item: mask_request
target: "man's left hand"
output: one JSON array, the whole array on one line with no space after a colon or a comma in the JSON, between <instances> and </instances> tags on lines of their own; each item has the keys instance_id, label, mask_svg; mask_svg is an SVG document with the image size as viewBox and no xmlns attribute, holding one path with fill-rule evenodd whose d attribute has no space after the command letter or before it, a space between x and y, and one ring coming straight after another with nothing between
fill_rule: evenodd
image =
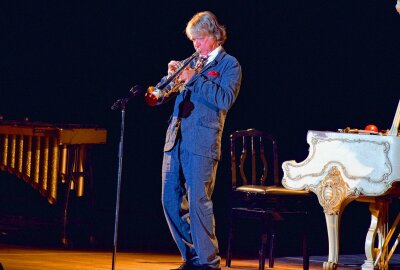
<instances>
[{"instance_id":1,"label":"man's left hand","mask_svg":"<svg viewBox=\"0 0 400 270\"><path fill-rule=\"evenodd\" d=\"M194 76L195 72L196 71L190 68L186 68L188 69L183 70L179 76L178 78L179 82L185 83L185 84Z\"/></svg>"}]
</instances>

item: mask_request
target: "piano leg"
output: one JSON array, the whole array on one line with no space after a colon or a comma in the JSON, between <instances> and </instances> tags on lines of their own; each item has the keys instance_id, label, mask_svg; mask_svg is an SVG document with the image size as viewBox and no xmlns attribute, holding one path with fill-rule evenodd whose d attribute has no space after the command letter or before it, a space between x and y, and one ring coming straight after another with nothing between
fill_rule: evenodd
<instances>
[{"instance_id":1,"label":"piano leg","mask_svg":"<svg viewBox=\"0 0 400 270\"><path fill-rule=\"evenodd\" d=\"M339 244L340 226L340 222L342 214L345 208L353 199L352 199L347 199L343 200L341 204L337 206L339 210L333 213L329 213L325 212L325 217L327 229L329 246L328 261L323 263L323 270L336 270L338 266L339 252Z\"/></svg>"},{"instance_id":2,"label":"piano leg","mask_svg":"<svg viewBox=\"0 0 400 270\"><path fill-rule=\"evenodd\" d=\"M369 210L371 214L371 222L366 236L365 247L366 260L365 260L363 265L361 266L362 270L370 270L377 269L379 264L380 269L386 269L388 262L387 263L388 257L387 246L383 244L388 232L388 215L390 200L388 199L380 199L376 197L369 203ZM376 247L375 243L376 239L378 240L377 247ZM377 263L376 260L380 260Z\"/></svg>"},{"instance_id":3,"label":"piano leg","mask_svg":"<svg viewBox=\"0 0 400 270\"><path fill-rule=\"evenodd\" d=\"M339 242L339 231L335 228L338 228L340 222L339 221L339 214L326 214L325 212L325 217L326 221L328 236L329 250L328 261L323 263L323 269L326 270L332 270L336 269L338 260Z\"/></svg>"}]
</instances>

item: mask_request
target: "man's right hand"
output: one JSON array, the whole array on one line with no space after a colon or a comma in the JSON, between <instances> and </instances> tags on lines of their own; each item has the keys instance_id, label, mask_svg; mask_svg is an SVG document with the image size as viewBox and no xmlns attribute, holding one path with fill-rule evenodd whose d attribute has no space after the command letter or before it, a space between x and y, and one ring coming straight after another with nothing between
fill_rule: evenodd
<instances>
[{"instance_id":1,"label":"man's right hand","mask_svg":"<svg viewBox=\"0 0 400 270\"><path fill-rule=\"evenodd\" d=\"M180 65L180 62L178 61L173 60L168 63L168 76L170 76L174 74L176 72Z\"/></svg>"}]
</instances>

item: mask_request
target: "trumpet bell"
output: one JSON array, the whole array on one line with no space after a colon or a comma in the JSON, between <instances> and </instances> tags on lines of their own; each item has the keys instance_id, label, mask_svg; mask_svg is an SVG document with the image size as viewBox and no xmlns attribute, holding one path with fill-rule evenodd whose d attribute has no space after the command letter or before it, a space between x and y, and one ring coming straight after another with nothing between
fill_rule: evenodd
<instances>
[{"instance_id":1,"label":"trumpet bell","mask_svg":"<svg viewBox=\"0 0 400 270\"><path fill-rule=\"evenodd\" d=\"M152 92L154 92L156 88L154 86L149 86L145 95L145 101L147 105L152 106L156 106L158 102L158 97Z\"/></svg>"}]
</instances>

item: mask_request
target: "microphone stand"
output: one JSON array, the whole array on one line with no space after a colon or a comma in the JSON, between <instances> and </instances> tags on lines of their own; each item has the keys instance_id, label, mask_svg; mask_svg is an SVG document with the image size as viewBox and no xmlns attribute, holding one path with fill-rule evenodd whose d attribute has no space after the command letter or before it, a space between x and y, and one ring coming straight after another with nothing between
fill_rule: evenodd
<instances>
[{"instance_id":1,"label":"microphone stand","mask_svg":"<svg viewBox=\"0 0 400 270\"><path fill-rule=\"evenodd\" d=\"M119 214L120 194L121 184L122 172L123 150L124 133L125 117L125 111L126 105L130 98L118 99L111 108L112 110L121 109L121 129L120 134L119 151L118 158L119 156L118 174L117 187L116 202L115 213L114 236L113 248L112 263L112 270L115 270L115 265L117 249L118 228Z\"/></svg>"}]
</instances>

